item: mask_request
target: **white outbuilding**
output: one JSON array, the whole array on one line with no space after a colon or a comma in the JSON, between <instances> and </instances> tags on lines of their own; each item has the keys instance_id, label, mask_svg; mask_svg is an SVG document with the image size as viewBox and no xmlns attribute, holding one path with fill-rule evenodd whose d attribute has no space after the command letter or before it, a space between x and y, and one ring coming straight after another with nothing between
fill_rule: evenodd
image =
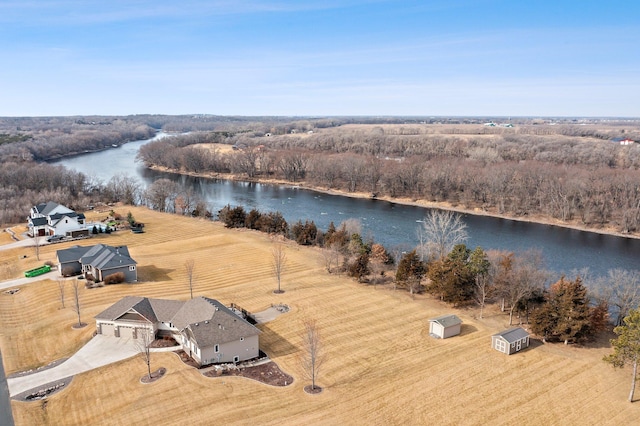
<instances>
[{"instance_id":1,"label":"white outbuilding","mask_svg":"<svg viewBox=\"0 0 640 426\"><path fill-rule=\"evenodd\" d=\"M429 320L430 325L429 328L429 332L432 337L444 339L450 337L460 334L462 322L460 318L453 314L449 314L441 316Z\"/></svg>"}]
</instances>

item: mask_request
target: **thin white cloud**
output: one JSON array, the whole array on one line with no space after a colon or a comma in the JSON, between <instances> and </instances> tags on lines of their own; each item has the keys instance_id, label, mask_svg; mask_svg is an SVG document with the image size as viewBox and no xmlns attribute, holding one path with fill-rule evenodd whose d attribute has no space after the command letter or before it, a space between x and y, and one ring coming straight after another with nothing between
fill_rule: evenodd
<instances>
[{"instance_id":1,"label":"thin white cloud","mask_svg":"<svg viewBox=\"0 0 640 426\"><path fill-rule=\"evenodd\" d=\"M30 26L46 24L51 26L88 25L125 22L136 20L167 18L168 19L182 19L187 18L200 19L208 17L269 13L291 13L338 9L377 3L388 3L390 0L366 0L284 1L257 0L251 1L221 0L187 0L171 2L162 2L150 0L123 0L101 1L64 0L44 1L10 1L0 3L0 22L12 22Z\"/></svg>"}]
</instances>

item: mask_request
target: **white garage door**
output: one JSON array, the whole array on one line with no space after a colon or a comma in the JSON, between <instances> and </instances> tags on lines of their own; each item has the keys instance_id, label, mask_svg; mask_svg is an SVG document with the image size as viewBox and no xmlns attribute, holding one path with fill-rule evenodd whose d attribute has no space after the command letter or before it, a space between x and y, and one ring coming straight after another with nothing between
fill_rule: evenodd
<instances>
[{"instance_id":1,"label":"white garage door","mask_svg":"<svg viewBox=\"0 0 640 426\"><path fill-rule=\"evenodd\" d=\"M132 327L119 327L120 333L120 338L132 338L133 336L134 328Z\"/></svg>"},{"instance_id":2,"label":"white garage door","mask_svg":"<svg viewBox=\"0 0 640 426\"><path fill-rule=\"evenodd\" d=\"M114 324L108 324L102 323L101 326L101 334L105 335L106 336L114 336L115 334L115 329L113 325Z\"/></svg>"}]
</instances>

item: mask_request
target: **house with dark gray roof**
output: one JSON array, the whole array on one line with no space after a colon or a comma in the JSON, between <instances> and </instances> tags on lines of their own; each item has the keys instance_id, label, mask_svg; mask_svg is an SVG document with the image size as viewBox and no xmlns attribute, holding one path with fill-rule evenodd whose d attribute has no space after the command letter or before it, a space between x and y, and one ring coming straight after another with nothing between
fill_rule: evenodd
<instances>
[{"instance_id":1,"label":"house with dark gray roof","mask_svg":"<svg viewBox=\"0 0 640 426\"><path fill-rule=\"evenodd\" d=\"M70 276L80 274L89 274L94 277L97 282L103 281L105 277L119 272L123 273L126 282L137 282L137 272L136 261L132 259L126 246L117 246L115 247L102 244L98 244L93 246L74 246L70 248L56 251L59 273L64 276Z\"/></svg>"},{"instance_id":2,"label":"house with dark gray roof","mask_svg":"<svg viewBox=\"0 0 640 426\"><path fill-rule=\"evenodd\" d=\"M514 327L492 336L492 347L497 350L508 355L509 355L522 350L528 347L530 342L529 333L521 327Z\"/></svg>"},{"instance_id":3,"label":"house with dark gray roof","mask_svg":"<svg viewBox=\"0 0 640 426\"><path fill-rule=\"evenodd\" d=\"M84 213L78 213L64 206L54 202L50 201L32 207L27 218L28 224L28 234L32 236L51 236L55 235L70 236L88 235Z\"/></svg>"},{"instance_id":4,"label":"house with dark gray roof","mask_svg":"<svg viewBox=\"0 0 640 426\"><path fill-rule=\"evenodd\" d=\"M460 334L461 330L461 326L462 322L460 318L453 314L447 314L429 320L430 327L429 332L432 337L444 339L450 337Z\"/></svg>"},{"instance_id":5,"label":"house with dark gray roof","mask_svg":"<svg viewBox=\"0 0 640 426\"><path fill-rule=\"evenodd\" d=\"M227 362L239 362L259 357L259 330L244 319L241 313L237 313L216 300L204 297L198 297L185 302L172 300L127 296L96 316L96 330L98 334L111 335L120 338L137 338L142 331L147 331L157 335L173 335L182 345L184 351L200 365Z\"/></svg>"}]
</instances>

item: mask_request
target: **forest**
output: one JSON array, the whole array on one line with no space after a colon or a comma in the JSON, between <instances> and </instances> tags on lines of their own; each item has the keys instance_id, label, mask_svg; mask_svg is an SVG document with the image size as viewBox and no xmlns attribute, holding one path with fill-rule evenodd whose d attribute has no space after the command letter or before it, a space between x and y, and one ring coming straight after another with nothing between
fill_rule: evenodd
<instances>
[{"instance_id":1,"label":"forest","mask_svg":"<svg viewBox=\"0 0 640 426\"><path fill-rule=\"evenodd\" d=\"M3 224L20 223L33 203L52 200L81 211L93 204L121 202L184 215L212 217L216 215L227 227L245 227L284 236L304 245L316 245L323 250L328 272L345 273L366 284L390 283L413 293L427 292L454 306L477 304L482 310L486 303L498 303L521 322L531 323L535 332L552 341L581 342L603 329L610 311L616 324L639 302L637 271L610 271L609 276L592 279L585 270L551 284L539 253L484 252L481 248L469 249L453 228L424 221L424 243L411 252L399 252L362 239L357 222L334 225L322 232L311 222L288 224L278 212L245 211L240 205L212 212L205 202L168 179L159 179L147 188L124 174L104 183L65 168L48 164L47 160L109 148L129 141L150 138L161 130L171 136L143 145L137 158L147 166L187 173L245 180L271 180L400 200L424 200L515 217L539 217L580 224L591 229L607 228L623 233L638 233L640 225L640 144L620 145L621 138L640 142L640 120L551 119L347 117L329 118L183 116L137 116L121 117L72 117L0 118L0 220ZM437 238L445 228L448 237ZM561 318L572 317L570 326Z\"/></svg>"}]
</instances>

